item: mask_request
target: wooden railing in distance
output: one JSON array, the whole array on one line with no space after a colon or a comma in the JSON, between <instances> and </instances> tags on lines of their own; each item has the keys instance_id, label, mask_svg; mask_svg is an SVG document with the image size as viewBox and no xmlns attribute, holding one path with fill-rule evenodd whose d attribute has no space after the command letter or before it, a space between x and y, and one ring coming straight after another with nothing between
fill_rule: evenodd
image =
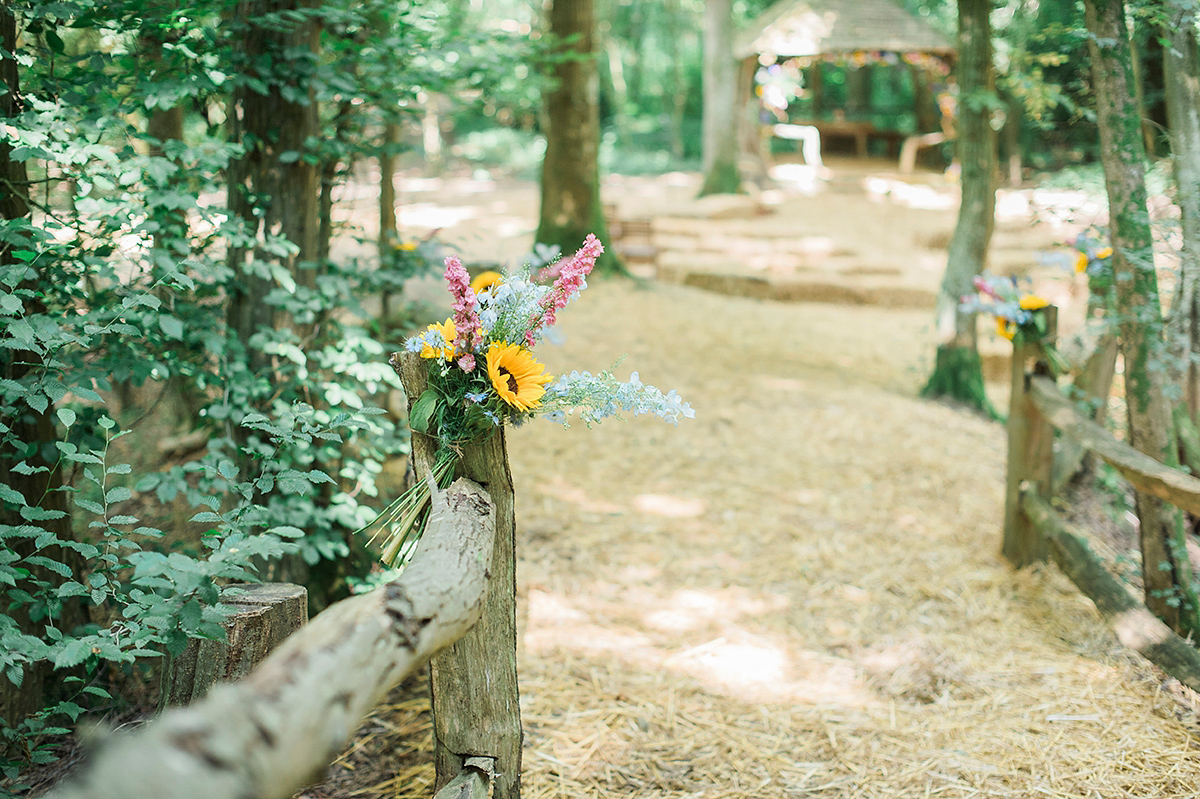
<instances>
[{"instance_id":1,"label":"wooden railing in distance","mask_svg":"<svg viewBox=\"0 0 1200 799\"><path fill-rule=\"evenodd\" d=\"M1200 514L1200 479L1171 468L1116 439L1100 425L1082 415L1055 383L1036 343L1019 342L1014 346L1012 392L1008 425L1009 436L1003 554L1018 568L1050 557L1086 596L1090 598L1112 627L1120 641L1192 689L1200 691L1200 652L1151 613L1108 569L1101 557L1090 548L1086 534L1070 529L1049 504L1053 458L1053 429L1116 468L1139 490L1165 500L1193 513ZM1054 313L1051 308L1049 328L1053 330Z\"/></svg>"},{"instance_id":2,"label":"wooden railing in distance","mask_svg":"<svg viewBox=\"0 0 1200 799\"><path fill-rule=\"evenodd\" d=\"M240 682L218 685L198 704L172 710L135 733L113 736L81 774L47 795L53 799L209 799L287 799L320 772L352 736L360 720L398 683L434 654L462 638L481 616L495 536L495 506L485 489L466 479L435 495L432 517L413 560L398 579L367 594L337 602L281 644L258 668ZM493 768L486 757L467 760L454 795L483 796Z\"/></svg>"}]
</instances>

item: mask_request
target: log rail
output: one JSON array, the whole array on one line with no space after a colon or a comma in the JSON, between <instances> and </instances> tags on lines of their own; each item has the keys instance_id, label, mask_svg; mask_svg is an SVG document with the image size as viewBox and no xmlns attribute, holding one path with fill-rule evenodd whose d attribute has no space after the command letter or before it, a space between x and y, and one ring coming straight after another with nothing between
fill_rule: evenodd
<instances>
[{"instance_id":1,"label":"log rail","mask_svg":"<svg viewBox=\"0 0 1200 799\"><path fill-rule=\"evenodd\" d=\"M361 719L386 696L388 691L429 659L467 634L483 612L495 537L496 506L486 490L463 478L435 496L430 522L414 558L398 579L369 593L337 602L287 639L241 682L218 685L197 704L171 710L132 734L111 736L84 771L46 795L52 799L287 799L328 765L353 735ZM455 797L484 797L495 772L491 757L470 756L464 759L460 775L445 788Z\"/></svg>"}]
</instances>

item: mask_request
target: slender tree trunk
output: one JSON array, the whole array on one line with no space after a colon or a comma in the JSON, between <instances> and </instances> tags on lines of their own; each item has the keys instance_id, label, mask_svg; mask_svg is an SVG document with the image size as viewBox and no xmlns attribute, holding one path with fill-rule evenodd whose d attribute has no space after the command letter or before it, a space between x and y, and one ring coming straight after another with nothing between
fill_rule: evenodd
<instances>
[{"instance_id":1,"label":"slender tree trunk","mask_svg":"<svg viewBox=\"0 0 1200 799\"><path fill-rule=\"evenodd\" d=\"M308 0L241 0L236 16L246 24L242 37L242 54L249 74L267 87L265 93L247 84L235 90L229 122L235 138L246 147L245 155L230 166L229 206L258 240L257 248L231 247L228 261L238 277L231 283L226 318L231 333L248 349L250 365L257 373L267 368L267 357L249 346L249 339L261 327L274 327L279 321L275 309L265 301L274 284L264 268L253 263L274 260L288 271L299 286L314 286L319 234L317 166L301 156L319 133L316 100L306 77L314 66L318 30L314 21L296 22L283 30L261 23L264 13L293 11L305 6ZM292 254L284 256L269 254L263 246L269 236L282 236L298 249ZM278 74L256 74L262 63L275 70L288 69L292 74L285 79Z\"/></svg>"},{"instance_id":2,"label":"slender tree trunk","mask_svg":"<svg viewBox=\"0 0 1200 799\"><path fill-rule=\"evenodd\" d=\"M1 420L8 427L0 451L0 483L21 494L26 505L59 514L59 518L41 520L35 524L61 541L73 541L71 511L64 485L62 463L54 446L59 439L55 424L55 409L52 403L41 411L20 404L14 414ZM14 685L8 677L0 675L0 717L14 727L31 714L41 709L52 693L51 664L43 660L24 667L20 686ZM7 222L27 219L30 211L27 199L28 178L25 162L11 159L12 147L0 141L0 176L5 190L0 191L0 217ZM68 631L87 620L79 600L67 600L58 610L50 600L48 617L31 618L29 603L16 602L6 611L23 633L43 637L47 626ZM36 546L34 537L4 538L4 547L22 558L36 554L64 564L81 581L84 564L77 552L56 545ZM0 54L0 78L4 90L0 98L0 119L15 116L22 108L17 61ZM32 351L0 350L0 376L7 381L22 381L38 368L41 358ZM41 566L24 563L30 583L20 582L12 588L36 595L47 593L53 598L53 587L62 583L64 577ZM0 5L0 44L5 54L17 53L16 20L10 4ZM23 517L14 504L0 500L0 525L7 527L27 527L33 523ZM14 254L21 240L7 237L0 245L0 263L8 265L19 263ZM42 314L46 310L39 299L25 299L25 315ZM31 282L20 286L37 291L37 286ZM5 745L0 741L0 756L5 755ZM20 464L31 468L15 469Z\"/></svg>"},{"instance_id":3,"label":"slender tree trunk","mask_svg":"<svg viewBox=\"0 0 1200 799\"><path fill-rule=\"evenodd\" d=\"M732 0L706 0L704 16L703 128L702 143L703 182L699 195L739 192L741 183L738 165L738 125L741 115L737 106L737 87L738 65L733 56Z\"/></svg>"},{"instance_id":4,"label":"slender tree trunk","mask_svg":"<svg viewBox=\"0 0 1200 799\"><path fill-rule=\"evenodd\" d=\"M984 392L981 361L977 349L976 314L962 312L959 307L961 297L974 293L973 278L983 272L994 224L996 166L997 162L996 141L984 95L994 91L989 0L959 0L959 57L957 76L960 92L957 144L961 175L961 201L957 222L947 255L947 266L937 299L936 326L939 343L934 370L922 392L925 397L945 397L966 403L992 415L996 415Z\"/></svg>"},{"instance_id":5,"label":"slender tree trunk","mask_svg":"<svg viewBox=\"0 0 1200 799\"><path fill-rule=\"evenodd\" d=\"M1163 49L1167 111L1177 201L1181 217L1180 275L1168 322L1168 336L1172 382L1184 388L1184 397L1192 421L1200 421L1200 381L1196 361L1200 353L1200 55L1197 44L1195 6L1183 0L1168 0L1165 7L1169 19L1161 34L1168 44Z\"/></svg>"},{"instance_id":6,"label":"slender tree trunk","mask_svg":"<svg viewBox=\"0 0 1200 799\"><path fill-rule=\"evenodd\" d=\"M1164 389L1165 350L1144 178L1145 149L1133 88L1130 52L1123 0L1084 0L1103 164L1106 178L1113 251L1112 263L1119 334L1125 367L1125 387L1130 442L1136 449L1172 466L1178 462L1170 408ZM1136 503L1139 520L1146 605L1181 636L1198 632L1196 595L1191 585L1191 572L1186 552L1181 512L1164 501L1137 491Z\"/></svg>"},{"instance_id":7,"label":"slender tree trunk","mask_svg":"<svg viewBox=\"0 0 1200 799\"><path fill-rule=\"evenodd\" d=\"M392 264L392 255L400 243L397 228L395 179L396 163L396 147L400 139L400 125L394 122L389 122L384 125L383 142L378 157L380 175L378 256L381 264ZM391 292L385 289L381 294L381 306L380 317L385 325L391 314Z\"/></svg>"},{"instance_id":8,"label":"slender tree trunk","mask_svg":"<svg viewBox=\"0 0 1200 799\"><path fill-rule=\"evenodd\" d=\"M558 246L564 254L573 253L582 243L588 233L593 233L603 241L607 241L607 229L600 197L598 86L594 45L593 0L556 0L549 10L550 31L558 39L575 39L570 49L575 56L556 65L554 72L556 85L545 97L548 127L541 181L541 210L536 242ZM623 270L610 246L597 262L596 269L610 272Z\"/></svg>"}]
</instances>

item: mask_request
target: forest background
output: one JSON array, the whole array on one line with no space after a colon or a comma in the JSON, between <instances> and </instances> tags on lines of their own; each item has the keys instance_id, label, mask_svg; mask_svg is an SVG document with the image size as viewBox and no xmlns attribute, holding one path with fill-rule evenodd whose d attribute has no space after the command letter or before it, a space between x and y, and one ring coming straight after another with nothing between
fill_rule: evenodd
<instances>
[{"instance_id":1,"label":"forest background","mask_svg":"<svg viewBox=\"0 0 1200 799\"><path fill-rule=\"evenodd\" d=\"M388 397L399 387L385 356L420 322L401 297L406 280L439 270L442 253L436 237L414 242L404 236L391 177L400 167L536 174L544 164L539 244L566 250L604 226L597 175L718 169L713 118L712 78L705 75L707 33L731 33L767 7L767 2L468 2L197 2L182 8L133 2L32 2L0 4L3 139L0 143L0 364L0 578L6 602L0 617L0 729L6 790L18 790L24 769L54 759L57 743L80 719L153 703L188 638L221 636L223 586L266 578L303 583L314 611L374 581L373 556L355 534L389 499L385 465L408 451L407 431L388 417ZM963 186L994 192L998 131L1007 156L1019 156L1027 181L1052 177L1103 190L1102 156L1119 151L1140 171L1150 159L1179 153L1169 114L1171 53L1195 54L1195 21L1187 4L908 0L904 5L955 40L968 20L982 21L983 58L959 58L960 139L930 157L948 165L956 147L983 146L988 157L963 159ZM1113 314L1127 341L1167 343L1145 241L1116 231L1114 276L1127 268L1131 292ZM335 223L334 198L365 163L381 174L379 235L345 258L334 244L363 234ZM914 108L919 84L909 77L865 83L868 63L848 59L821 65L831 99L852 105L867 90L876 108ZM987 206L962 217L950 249L945 294L957 303L961 282L981 272L991 222ZM1116 108L1092 69L1117 39L1132 75L1131 110ZM1195 628L1196 603L1187 571L1169 573L1160 610L1184 633ZM1102 135L1113 116L1135 119L1136 148L1117 146ZM954 311L947 342L972 351L974 315ZM1170 407L1146 422L1167 432L1155 457L1176 458ZM1185 377L1147 388L1175 400L1189 396ZM908 114L884 110L871 123L903 129ZM1191 342L1174 352L1175 372L1189 372ZM1182 521L1167 518L1164 541L1179 541ZM952 385L972 379L951 357ZM1151 348L1149 362L1169 365L1168 353ZM1115 19L1121 36L1096 33ZM550 212L568 206L579 209L567 220ZM620 275L622 265L612 257L601 268Z\"/></svg>"}]
</instances>

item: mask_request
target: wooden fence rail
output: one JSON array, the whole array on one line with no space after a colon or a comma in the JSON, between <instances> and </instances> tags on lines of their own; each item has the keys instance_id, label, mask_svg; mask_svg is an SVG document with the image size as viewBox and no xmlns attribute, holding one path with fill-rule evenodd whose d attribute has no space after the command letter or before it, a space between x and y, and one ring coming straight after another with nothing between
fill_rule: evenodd
<instances>
[{"instance_id":1,"label":"wooden fence rail","mask_svg":"<svg viewBox=\"0 0 1200 799\"><path fill-rule=\"evenodd\" d=\"M1050 557L1086 596L1090 598L1114 630L1120 641L1192 689L1200 692L1200 650L1171 630L1132 595L1128 588L1110 573L1102 558L1089 547L1087 535L1069 528L1050 505L1053 464L1053 431L1112 465L1138 490L1159 498L1200 516L1200 479L1167 466L1120 441L1099 424L1083 415L1053 380L1036 342L1019 342L1014 346L1012 390L1007 428L1009 437L1003 553L1017 568ZM1051 308L1049 329L1053 330L1054 313Z\"/></svg>"},{"instance_id":2,"label":"wooden fence rail","mask_svg":"<svg viewBox=\"0 0 1200 799\"><path fill-rule=\"evenodd\" d=\"M352 736L360 720L398 683L434 654L461 639L480 617L488 587L495 535L495 505L488 492L470 480L459 480L444 492L435 492L434 511L415 557L397 581L331 606L283 643L243 681L217 686L197 704L172 710L135 733L111 737L84 772L48 794L51 799L286 799L329 763ZM483 796L495 769L489 757L468 756L460 765L461 776L447 788L456 796Z\"/></svg>"}]
</instances>

